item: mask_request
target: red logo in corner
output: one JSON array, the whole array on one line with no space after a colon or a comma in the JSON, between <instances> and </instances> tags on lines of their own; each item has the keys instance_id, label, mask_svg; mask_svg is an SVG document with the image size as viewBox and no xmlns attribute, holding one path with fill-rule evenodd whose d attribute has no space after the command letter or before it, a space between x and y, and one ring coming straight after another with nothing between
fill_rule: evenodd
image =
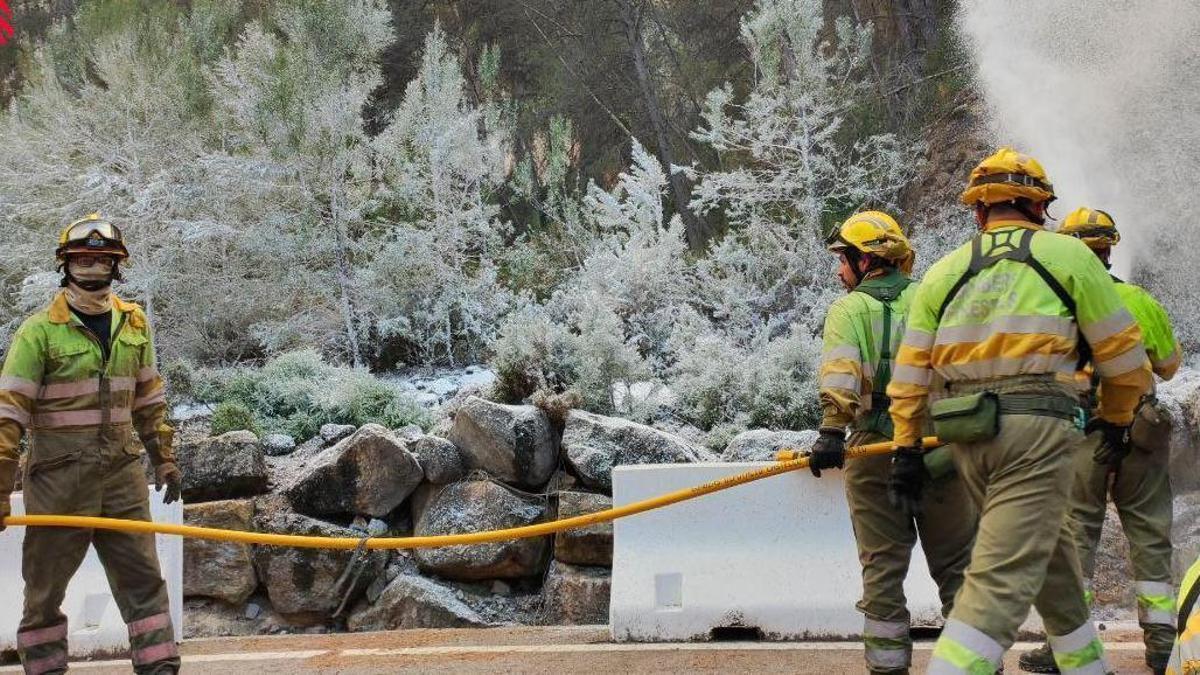
<instances>
[{"instance_id":1,"label":"red logo in corner","mask_svg":"<svg viewBox=\"0 0 1200 675\"><path fill-rule=\"evenodd\" d=\"M0 0L0 45L7 44L12 38L14 34L14 29L12 25L13 14L7 0Z\"/></svg>"}]
</instances>

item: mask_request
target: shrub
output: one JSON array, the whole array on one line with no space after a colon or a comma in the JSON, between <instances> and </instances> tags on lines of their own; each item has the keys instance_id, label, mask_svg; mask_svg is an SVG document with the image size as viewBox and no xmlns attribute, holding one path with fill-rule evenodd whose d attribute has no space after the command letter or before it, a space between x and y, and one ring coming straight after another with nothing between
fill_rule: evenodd
<instances>
[{"instance_id":1,"label":"shrub","mask_svg":"<svg viewBox=\"0 0 1200 675\"><path fill-rule=\"evenodd\" d=\"M541 389L549 393L561 393L577 380L579 366L576 341L565 326L552 320L548 312L540 306L527 305L511 313L499 330L499 337L493 347L494 354L490 364L497 377L493 392L494 397L501 402L520 403Z\"/></svg>"},{"instance_id":2,"label":"shrub","mask_svg":"<svg viewBox=\"0 0 1200 675\"><path fill-rule=\"evenodd\" d=\"M281 354L261 368L241 368L205 373L201 377L209 383L210 398L230 407L245 410L258 420L266 431L286 433L301 440L315 436L323 424L330 423L361 425L374 422L392 428L414 424L428 429L433 422L425 409L399 390L376 378L364 369L340 367L329 364L313 349Z\"/></svg>"},{"instance_id":3,"label":"shrub","mask_svg":"<svg viewBox=\"0 0 1200 675\"><path fill-rule=\"evenodd\" d=\"M241 402L230 400L219 403L214 410L211 420L211 435L218 436L232 431L247 430L259 435L260 429L255 419L254 413Z\"/></svg>"}]
</instances>

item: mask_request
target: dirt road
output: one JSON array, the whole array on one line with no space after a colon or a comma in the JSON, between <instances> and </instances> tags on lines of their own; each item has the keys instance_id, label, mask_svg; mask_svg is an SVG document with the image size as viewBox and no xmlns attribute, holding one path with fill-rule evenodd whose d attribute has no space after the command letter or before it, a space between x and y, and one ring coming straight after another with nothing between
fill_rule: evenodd
<instances>
[{"instance_id":1,"label":"dirt road","mask_svg":"<svg viewBox=\"0 0 1200 675\"><path fill-rule=\"evenodd\" d=\"M812 642L800 643L732 642L675 644L611 644L606 626L443 630L420 630L356 634L291 635L247 638L220 638L188 641L181 647L186 673L219 675L335 673L350 674L414 672L429 673L600 673L607 675L685 672L710 673L748 672L761 673L818 673L822 675L862 674L861 645L850 642ZM1135 641L1106 642L1110 663L1118 673L1148 672L1142 665L1142 646ZM100 675L132 672L126 661L72 663L72 671ZM916 650L914 672L923 672L933 642L919 642ZM1016 654L1035 645L1019 643L1008 656L1007 671L1016 674ZM0 668L0 673L20 672L15 666Z\"/></svg>"}]
</instances>

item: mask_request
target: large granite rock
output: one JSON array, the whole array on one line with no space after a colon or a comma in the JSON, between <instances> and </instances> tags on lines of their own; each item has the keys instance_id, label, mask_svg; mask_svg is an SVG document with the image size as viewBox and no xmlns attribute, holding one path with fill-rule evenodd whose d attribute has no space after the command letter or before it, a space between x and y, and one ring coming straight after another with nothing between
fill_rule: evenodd
<instances>
[{"instance_id":1,"label":"large granite rock","mask_svg":"<svg viewBox=\"0 0 1200 675\"><path fill-rule=\"evenodd\" d=\"M470 397L454 415L454 423L448 437L462 452L469 469L481 469L499 480L526 488L534 488L545 484L558 464L558 445L550 423L543 412L532 406L515 406L493 403L477 397Z\"/></svg>"},{"instance_id":2,"label":"large granite rock","mask_svg":"<svg viewBox=\"0 0 1200 675\"><path fill-rule=\"evenodd\" d=\"M604 624L608 623L611 585L611 571L607 568L574 566L553 560L547 574L542 594L545 617L548 622L554 624Z\"/></svg>"},{"instance_id":3,"label":"large granite rock","mask_svg":"<svg viewBox=\"0 0 1200 675\"><path fill-rule=\"evenodd\" d=\"M613 527L611 522L605 522L560 532L555 535L554 556L556 560L577 565L591 565L612 567ZM558 518L563 519L592 513L612 508L612 499L604 495L570 491L558 492Z\"/></svg>"},{"instance_id":4,"label":"large granite rock","mask_svg":"<svg viewBox=\"0 0 1200 675\"><path fill-rule=\"evenodd\" d=\"M254 496L266 492L268 485L268 474L263 451L257 437L250 431L232 431L217 437L181 445L177 454L179 466L183 474L183 499L190 503Z\"/></svg>"},{"instance_id":5,"label":"large granite rock","mask_svg":"<svg viewBox=\"0 0 1200 675\"><path fill-rule=\"evenodd\" d=\"M481 480L455 483L439 489L430 499L419 515L415 528L415 536L456 534L523 526L543 520L545 507L537 500L521 496L492 481ZM549 545L549 536L482 544L416 549L415 556L422 570L450 579L467 580L531 577L540 575L545 568Z\"/></svg>"},{"instance_id":6,"label":"large granite rock","mask_svg":"<svg viewBox=\"0 0 1200 675\"><path fill-rule=\"evenodd\" d=\"M784 449L809 450L819 435L815 430L789 431L773 431L765 429L753 429L735 436L721 455L721 460L728 462L751 462L774 461L777 452Z\"/></svg>"},{"instance_id":7,"label":"large granite rock","mask_svg":"<svg viewBox=\"0 0 1200 675\"><path fill-rule=\"evenodd\" d=\"M628 420L601 416L573 409L567 417L562 442L563 449L570 465L586 486L611 492L611 474L613 467L620 465L714 461L718 458L706 449L690 444L675 436Z\"/></svg>"},{"instance_id":8,"label":"large granite rock","mask_svg":"<svg viewBox=\"0 0 1200 675\"><path fill-rule=\"evenodd\" d=\"M352 631L366 631L423 628L445 628L486 626L490 623L463 601L454 588L424 577L412 574L400 574L389 583L373 604L363 599L347 619L347 627Z\"/></svg>"},{"instance_id":9,"label":"large granite rock","mask_svg":"<svg viewBox=\"0 0 1200 675\"><path fill-rule=\"evenodd\" d=\"M183 593L185 597L201 596L219 599L232 605L239 605L247 600L258 586L250 545L209 540L188 537L183 540ZM245 531L251 531L254 508L253 500L228 500L184 505L184 521L186 525Z\"/></svg>"},{"instance_id":10,"label":"large granite rock","mask_svg":"<svg viewBox=\"0 0 1200 675\"><path fill-rule=\"evenodd\" d=\"M425 477L429 482L437 484L445 484L457 481L466 476L467 469L460 451L450 440L426 434L410 445L410 449L424 471Z\"/></svg>"},{"instance_id":11,"label":"large granite rock","mask_svg":"<svg viewBox=\"0 0 1200 675\"><path fill-rule=\"evenodd\" d=\"M402 503L423 479L422 470L416 459L407 451L404 443L382 425L367 424L336 445L325 450L308 462L302 474L284 490L297 511L312 515L343 514L364 514L382 518Z\"/></svg>"},{"instance_id":12,"label":"large granite rock","mask_svg":"<svg viewBox=\"0 0 1200 675\"><path fill-rule=\"evenodd\" d=\"M388 558L387 551L366 551L364 568L352 588L336 588L337 584L355 551L267 546L256 546L254 552L255 568L266 589L273 607L296 624L325 622L348 594L346 608L353 607L355 601L384 569ZM255 529L266 532L327 537L361 537L357 532L291 512L274 497L258 501L254 519Z\"/></svg>"}]
</instances>

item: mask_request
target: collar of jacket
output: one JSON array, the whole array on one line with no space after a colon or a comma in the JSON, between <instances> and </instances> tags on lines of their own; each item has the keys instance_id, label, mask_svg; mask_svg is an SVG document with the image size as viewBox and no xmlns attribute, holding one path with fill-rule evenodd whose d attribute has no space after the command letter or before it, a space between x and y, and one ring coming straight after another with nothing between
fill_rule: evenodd
<instances>
[{"instance_id":1,"label":"collar of jacket","mask_svg":"<svg viewBox=\"0 0 1200 675\"><path fill-rule=\"evenodd\" d=\"M72 314L66 298L65 291L59 291L49 305L48 314L49 322L57 324L65 324L71 321ZM125 301L114 294L112 300L114 309L123 313L130 314L132 319L136 315L135 311L140 307L135 303Z\"/></svg>"},{"instance_id":2,"label":"collar of jacket","mask_svg":"<svg viewBox=\"0 0 1200 675\"><path fill-rule=\"evenodd\" d=\"M872 271L855 289L855 291L861 291L865 288L871 287L884 288L894 288L894 287L907 284L908 277L895 268L881 268Z\"/></svg>"},{"instance_id":3,"label":"collar of jacket","mask_svg":"<svg viewBox=\"0 0 1200 675\"><path fill-rule=\"evenodd\" d=\"M1044 227L1033 222L1022 220L998 220L988 222L985 226L983 232L992 231L998 229L1012 227L1018 227L1023 229L1036 230L1043 230Z\"/></svg>"}]
</instances>

